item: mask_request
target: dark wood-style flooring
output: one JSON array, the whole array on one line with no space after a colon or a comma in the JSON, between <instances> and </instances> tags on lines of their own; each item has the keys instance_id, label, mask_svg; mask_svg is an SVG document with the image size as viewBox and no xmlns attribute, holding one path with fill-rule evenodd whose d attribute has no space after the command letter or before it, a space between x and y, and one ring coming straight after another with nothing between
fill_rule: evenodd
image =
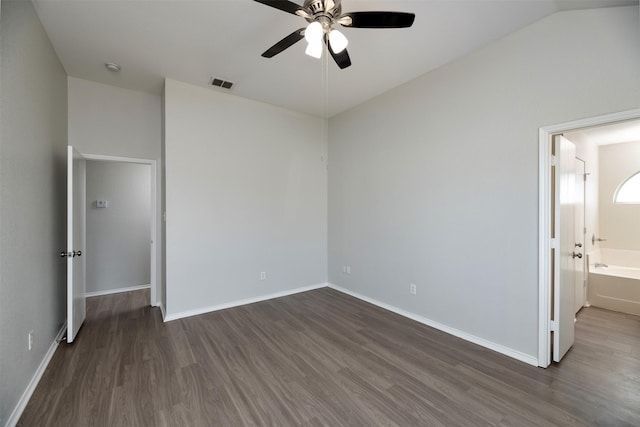
<instances>
[{"instance_id":1,"label":"dark wood-style flooring","mask_svg":"<svg viewBox=\"0 0 640 427\"><path fill-rule=\"evenodd\" d=\"M148 290L88 299L87 319L74 345L60 345L20 420L20 426L440 426L535 426L590 425L613 426L640 425L640 318L594 308L582 309L576 328L576 343L561 364L545 369L533 367L417 323L327 288L163 324L159 310L148 306Z\"/></svg>"}]
</instances>

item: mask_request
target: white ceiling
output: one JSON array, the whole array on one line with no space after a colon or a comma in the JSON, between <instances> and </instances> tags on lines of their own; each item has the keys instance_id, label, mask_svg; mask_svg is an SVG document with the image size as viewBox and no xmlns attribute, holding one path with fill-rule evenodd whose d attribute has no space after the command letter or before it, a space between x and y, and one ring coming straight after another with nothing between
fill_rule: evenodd
<instances>
[{"instance_id":1,"label":"white ceiling","mask_svg":"<svg viewBox=\"0 0 640 427\"><path fill-rule=\"evenodd\" d=\"M631 120L575 131L566 136L570 138L575 137L576 140L593 143L597 145L607 145L621 143L636 142L640 141L640 120Z\"/></svg>"},{"instance_id":2,"label":"white ceiling","mask_svg":"<svg viewBox=\"0 0 640 427\"><path fill-rule=\"evenodd\" d=\"M342 71L331 61L314 59L304 54L305 42L300 42L272 59L261 58L261 53L283 37L306 24L303 19L250 0L34 0L37 12L68 75L130 89L161 94L164 77L204 86L215 76L235 83L232 94L315 115L328 117L353 107L375 96L456 59L559 10L637 4L636 0L343 0L343 12L377 10L412 12L416 14L414 26L408 29L341 29L349 40L349 51L353 65ZM122 65L122 71L116 74L105 70L104 62L114 62Z\"/></svg>"}]
</instances>

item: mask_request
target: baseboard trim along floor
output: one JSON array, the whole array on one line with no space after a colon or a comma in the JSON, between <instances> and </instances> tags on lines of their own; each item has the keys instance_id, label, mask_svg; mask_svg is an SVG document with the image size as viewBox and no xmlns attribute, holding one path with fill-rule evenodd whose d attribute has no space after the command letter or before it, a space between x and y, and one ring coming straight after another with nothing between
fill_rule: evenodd
<instances>
[{"instance_id":1,"label":"baseboard trim along floor","mask_svg":"<svg viewBox=\"0 0 640 427\"><path fill-rule=\"evenodd\" d=\"M35 390L38 384L51 360L60 342L65 335L67 328L67 323L65 321L48 350L45 354L41 362L28 385L6 423L4 427L12 427L16 425Z\"/></svg>"},{"instance_id":2,"label":"baseboard trim along floor","mask_svg":"<svg viewBox=\"0 0 640 427\"><path fill-rule=\"evenodd\" d=\"M538 366L538 361L536 357L521 352L487 340L393 306L331 283L323 283L289 290L202 308L166 315L162 306L163 319L166 322L249 304L287 296L327 287L415 321L454 336L497 352L533 366ZM12 427L17 423L41 378L66 330L66 321L43 359L6 424L5 427ZM89 293L85 296L91 297L132 291L149 288L149 285L139 286Z\"/></svg>"},{"instance_id":3,"label":"baseboard trim along floor","mask_svg":"<svg viewBox=\"0 0 640 427\"><path fill-rule=\"evenodd\" d=\"M537 357L532 356L507 347L459 330L410 312L382 302L333 284L327 285L333 289L374 305L433 328L497 352L533 366L539 366Z\"/></svg>"},{"instance_id":4,"label":"baseboard trim along floor","mask_svg":"<svg viewBox=\"0 0 640 427\"><path fill-rule=\"evenodd\" d=\"M470 342L497 352L533 366L539 366L537 357L532 356L474 335L470 334L421 316L385 303L336 285L328 283L319 284L256 297L193 310L176 313L163 316L165 322L240 306L282 297L299 293L327 287L351 296L402 316Z\"/></svg>"},{"instance_id":5,"label":"baseboard trim along floor","mask_svg":"<svg viewBox=\"0 0 640 427\"><path fill-rule=\"evenodd\" d=\"M147 285L142 285L113 289L101 291L90 292L86 292L85 295L86 298L113 294L126 292L135 291L143 289L149 289L151 284L145 284Z\"/></svg>"},{"instance_id":6,"label":"baseboard trim along floor","mask_svg":"<svg viewBox=\"0 0 640 427\"><path fill-rule=\"evenodd\" d=\"M320 284L312 285L260 296L257 297L234 301L217 305L190 310L166 315L163 320L167 322L184 318L231 308L244 305L287 296L299 293L318 289L328 287L328 283L322 283Z\"/></svg>"}]
</instances>

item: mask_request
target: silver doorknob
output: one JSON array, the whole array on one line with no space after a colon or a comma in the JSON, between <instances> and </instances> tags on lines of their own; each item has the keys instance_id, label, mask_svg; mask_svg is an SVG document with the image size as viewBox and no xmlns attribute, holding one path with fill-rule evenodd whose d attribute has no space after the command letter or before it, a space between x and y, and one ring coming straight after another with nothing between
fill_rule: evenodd
<instances>
[{"instance_id":1,"label":"silver doorknob","mask_svg":"<svg viewBox=\"0 0 640 427\"><path fill-rule=\"evenodd\" d=\"M73 254L74 258L76 256L80 257L78 256L82 256L82 251L74 251Z\"/></svg>"},{"instance_id":2,"label":"silver doorknob","mask_svg":"<svg viewBox=\"0 0 640 427\"><path fill-rule=\"evenodd\" d=\"M583 246L582 243L575 243L575 246L581 248Z\"/></svg>"},{"instance_id":3,"label":"silver doorknob","mask_svg":"<svg viewBox=\"0 0 640 427\"><path fill-rule=\"evenodd\" d=\"M68 256L67 252L63 251L61 252L60 253L60 257L62 257L63 258Z\"/></svg>"},{"instance_id":4,"label":"silver doorknob","mask_svg":"<svg viewBox=\"0 0 640 427\"><path fill-rule=\"evenodd\" d=\"M573 252L572 254L572 258L577 258L581 259L582 258L582 254L581 253L577 253Z\"/></svg>"}]
</instances>

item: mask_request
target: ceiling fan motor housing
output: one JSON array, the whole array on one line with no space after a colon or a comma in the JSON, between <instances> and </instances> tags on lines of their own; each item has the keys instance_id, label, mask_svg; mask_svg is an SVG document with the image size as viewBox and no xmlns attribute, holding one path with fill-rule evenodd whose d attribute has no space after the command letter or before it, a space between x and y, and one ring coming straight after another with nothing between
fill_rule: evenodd
<instances>
[{"instance_id":1,"label":"ceiling fan motor housing","mask_svg":"<svg viewBox=\"0 0 640 427\"><path fill-rule=\"evenodd\" d=\"M296 30L265 51L262 56L266 58L271 58L303 39L307 39L309 44L305 53L316 58L321 58L324 43L328 48L329 52L339 68L343 69L351 66L351 60L345 48L348 42L345 36L339 31L331 29L334 24L352 28L406 28L412 26L416 14L403 12L375 11L350 12L342 16L341 0L304 0L303 6L289 0L253 0L268 6L301 17L309 23L307 27Z\"/></svg>"},{"instance_id":2,"label":"ceiling fan motor housing","mask_svg":"<svg viewBox=\"0 0 640 427\"><path fill-rule=\"evenodd\" d=\"M312 19L307 20L311 22L322 16L328 17L331 21L341 15L341 0L305 0L303 7L313 15Z\"/></svg>"}]
</instances>

